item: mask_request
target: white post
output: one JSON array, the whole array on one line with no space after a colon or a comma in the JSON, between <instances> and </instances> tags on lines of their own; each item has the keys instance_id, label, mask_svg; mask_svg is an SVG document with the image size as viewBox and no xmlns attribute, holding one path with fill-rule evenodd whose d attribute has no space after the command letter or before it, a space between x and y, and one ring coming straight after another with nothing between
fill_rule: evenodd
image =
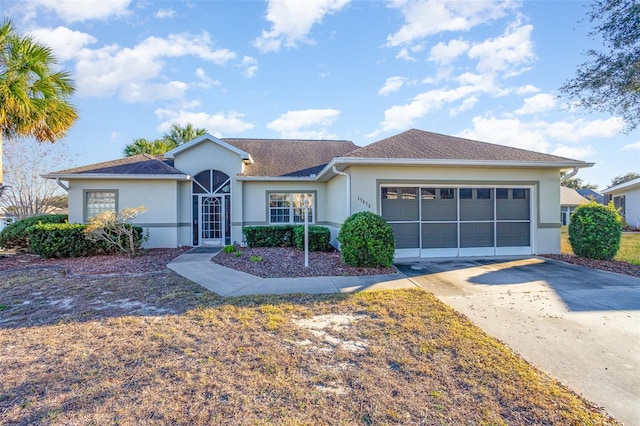
<instances>
[{"instance_id":1,"label":"white post","mask_svg":"<svg viewBox=\"0 0 640 426\"><path fill-rule=\"evenodd\" d=\"M304 239L305 261L305 267L309 267L309 251L308 242L309 238L308 233L308 216L309 204L309 200L305 197L303 202L304 208Z\"/></svg>"}]
</instances>

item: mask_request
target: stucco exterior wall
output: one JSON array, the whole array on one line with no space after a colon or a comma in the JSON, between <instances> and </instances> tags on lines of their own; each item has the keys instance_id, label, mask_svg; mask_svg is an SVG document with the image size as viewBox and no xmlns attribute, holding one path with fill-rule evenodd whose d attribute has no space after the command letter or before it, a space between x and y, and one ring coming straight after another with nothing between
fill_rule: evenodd
<instances>
[{"instance_id":1,"label":"stucco exterior wall","mask_svg":"<svg viewBox=\"0 0 640 426\"><path fill-rule=\"evenodd\" d=\"M625 196L625 210L623 217L627 224L634 227L640 227L640 185L628 188L623 188L619 190L608 193L612 200L614 197Z\"/></svg>"},{"instance_id":2,"label":"stucco exterior wall","mask_svg":"<svg viewBox=\"0 0 640 426\"><path fill-rule=\"evenodd\" d=\"M149 239L145 247L175 247L179 244L177 228L179 203L178 198L178 189L176 181L170 180L71 180L69 184L69 223L84 223L84 195L87 190L117 190L117 207L119 211L125 208L142 206L146 207L147 211L139 215L134 223L149 231Z\"/></svg>"},{"instance_id":3,"label":"stucco exterior wall","mask_svg":"<svg viewBox=\"0 0 640 426\"><path fill-rule=\"evenodd\" d=\"M352 212L370 211L380 215L380 184L409 184L422 185L426 184L443 185L494 185L498 186L519 185L531 187L534 204L531 219L533 223L532 246L535 254L550 253L560 253L560 200L559 169L513 168L469 168L398 166L391 167L373 166L352 166L350 170L352 182L351 198Z\"/></svg>"}]
</instances>

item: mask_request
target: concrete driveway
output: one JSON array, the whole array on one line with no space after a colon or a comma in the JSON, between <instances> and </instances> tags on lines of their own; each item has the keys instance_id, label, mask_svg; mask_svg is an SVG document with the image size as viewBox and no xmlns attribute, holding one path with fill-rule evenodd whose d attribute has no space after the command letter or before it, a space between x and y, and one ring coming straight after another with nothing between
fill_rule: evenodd
<instances>
[{"instance_id":1,"label":"concrete driveway","mask_svg":"<svg viewBox=\"0 0 640 426\"><path fill-rule=\"evenodd\" d=\"M530 362L548 373L587 399L603 407L620 421L630 425L640 425L640 279L539 258L509 259L455 259L417 262L398 266L414 283L436 295L439 299L465 315L487 332L502 341Z\"/></svg>"}]
</instances>

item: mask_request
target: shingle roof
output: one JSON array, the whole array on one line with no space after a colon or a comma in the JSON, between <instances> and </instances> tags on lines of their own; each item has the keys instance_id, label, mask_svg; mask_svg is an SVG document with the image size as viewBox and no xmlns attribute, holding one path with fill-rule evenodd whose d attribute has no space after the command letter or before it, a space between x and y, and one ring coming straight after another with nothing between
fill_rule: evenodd
<instances>
[{"instance_id":1,"label":"shingle roof","mask_svg":"<svg viewBox=\"0 0 640 426\"><path fill-rule=\"evenodd\" d=\"M184 173L173 166L173 161L159 156L155 156L147 154L140 154L115 160L104 162L48 173L47 176L78 174L98 174L121 175L183 175Z\"/></svg>"},{"instance_id":2,"label":"shingle roof","mask_svg":"<svg viewBox=\"0 0 640 426\"><path fill-rule=\"evenodd\" d=\"M248 152L253 160L253 164L245 165L244 176L307 176L318 173L328 163L334 158L342 156L358 148L353 142L341 140L304 140L282 139L245 139L223 138L225 142L243 151Z\"/></svg>"},{"instance_id":3,"label":"shingle roof","mask_svg":"<svg viewBox=\"0 0 640 426\"><path fill-rule=\"evenodd\" d=\"M462 138L419 130L413 129L368 145L349 153L346 157L363 158L412 159L449 160L517 161L536 162L575 162L575 160L557 156Z\"/></svg>"},{"instance_id":4,"label":"shingle roof","mask_svg":"<svg viewBox=\"0 0 640 426\"><path fill-rule=\"evenodd\" d=\"M560 200L560 204L568 206L576 206L588 203L588 200L582 196L574 189L562 186L561 185Z\"/></svg>"}]
</instances>

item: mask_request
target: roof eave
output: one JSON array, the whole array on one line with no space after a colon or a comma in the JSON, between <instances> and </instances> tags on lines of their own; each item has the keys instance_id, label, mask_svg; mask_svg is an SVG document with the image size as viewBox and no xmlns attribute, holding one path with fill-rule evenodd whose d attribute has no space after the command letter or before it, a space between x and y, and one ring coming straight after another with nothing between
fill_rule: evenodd
<instances>
[{"instance_id":1,"label":"roof eave","mask_svg":"<svg viewBox=\"0 0 640 426\"><path fill-rule=\"evenodd\" d=\"M242 181L249 181L264 182L271 181L294 182L305 182L314 181L318 180L316 175L297 177L299 176L246 176L238 175L235 180Z\"/></svg>"},{"instance_id":2,"label":"roof eave","mask_svg":"<svg viewBox=\"0 0 640 426\"><path fill-rule=\"evenodd\" d=\"M595 163L568 160L563 162L539 161L472 160L426 159L388 158L337 157L336 157L321 170L318 174L318 178L324 178L326 174L334 174L332 170L335 165L339 170L341 165L347 166L354 165L385 165L408 166L442 166L465 167L499 167L504 168L515 167L538 168L548 168L567 169L576 167L581 168L592 167Z\"/></svg>"},{"instance_id":3,"label":"roof eave","mask_svg":"<svg viewBox=\"0 0 640 426\"><path fill-rule=\"evenodd\" d=\"M42 174L41 177L48 179L75 180L115 180L113 179L122 180L168 180L187 181L191 180L191 176L184 174L119 174L97 173L72 173L70 174Z\"/></svg>"}]
</instances>

